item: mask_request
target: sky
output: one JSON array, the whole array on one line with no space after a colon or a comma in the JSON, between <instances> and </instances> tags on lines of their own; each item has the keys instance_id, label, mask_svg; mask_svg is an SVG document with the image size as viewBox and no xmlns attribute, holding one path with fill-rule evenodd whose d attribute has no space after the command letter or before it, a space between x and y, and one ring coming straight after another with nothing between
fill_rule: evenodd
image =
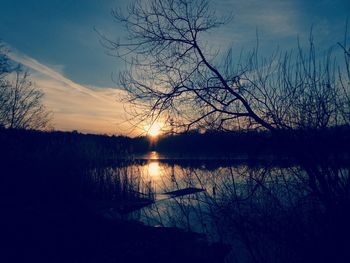
<instances>
[{"instance_id":1,"label":"sky","mask_svg":"<svg viewBox=\"0 0 350 263\"><path fill-rule=\"evenodd\" d=\"M124 8L131 0L124 1L116 0L0 0L1 11L0 20L0 39L11 49L10 57L17 62L21 63L30 69L34 83L45 92L45 105L54 112L53 125L56 130L78 130L85 133L132 134L131 127L126 121L128 117L124 111L125 106L121 100L125 92L118 88L117 76L119 71L123 69L123 62L109 55L101 44L96 30L113 39L124 36L123 30L113 19L111 15L112 8ZM216 31L209 35L207 41L211 46L223 49L232 46L237 55L242 49L249 49L256 44L256 31L259 36L259 41L266 52L279 46L286 49L295 47L298 36L302 41L306 41L312 26L315 40L323 48L334 46L344 38L346 20L350 15L350 1L344 0L212 0L212 5L219 16L232 14L233 19L227 26Z\"/></svg>"}]
</instances>

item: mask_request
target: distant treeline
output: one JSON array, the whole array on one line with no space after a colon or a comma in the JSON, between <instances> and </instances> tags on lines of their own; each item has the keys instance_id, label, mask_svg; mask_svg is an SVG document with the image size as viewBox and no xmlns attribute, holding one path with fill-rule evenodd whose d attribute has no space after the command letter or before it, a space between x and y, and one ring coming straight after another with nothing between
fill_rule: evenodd
<instances>
[{"instance_id":1,"label":"distant treeline","mask_svg":"<svg viewBox=\"0 0 350 263\"><path fill-rule=\"evenodd\" d=\"M283 131L273 134L270 132L260 131L232 132L222 132L210 131L203 134L196 132L191 132L183 134L165 136L161 138L151 146L155 150L166 153L186 154L201 155L201 154L214 156L217 155L233 155L237 154L258 155L272 154L281 155L290 155L299 154L303 152L313 152L329 154L342 154L350 152L350 126L340 126L333 128L329 128L321 130L303 130Z\"/></svg>"},{"instance_id":2,"label":"distant treeline","mask_svg":"<svg viewBox=\"0 0 350 263\"><path fill-rule=\"evenodd\" d=\"M97 195L100 191L104 194L112 189L115 196L129 200L135 198L135 194L128 192L134 185L128 182L127 174L117 173L113 169L105 170L105 167L114 167L126 165L129 161L121 160L137 151L148 151L148 143L139 143L140 139L134 139L123 136L114 136L83 134L76 132L41 131L18 129L10 129L0 128L0 205L10 207L20 206L25 207L35 204L47 207L54 206L81 206L81 200L88 196Z\"/></svg>"},{"instance_id":3,"label":"distant treeline","mask_svg":"<svg viewBox=\"0 0 350 263\"><path fill-rule=\"evenodd\" d=\"M155 140L144 137L131 138L124 136L115 136L84 134L76 132L42 131L11 129L0 129L0 153L2 158L16 160L57 160L66 162L73 161L95 161L124 159L153 150L166 154L201 156L229 156L242 154L247 155L272 155L288 156L308 152L313 152L331 154L348 154L350 150L350 126L340 126L321 130L293 131L286 131L273 134L264 131L226 132L209 131L203 134L195 131L181 134L162 136Z\"/></svg>"},{"instance_id":4,"label":"distant treeline","mask_svg":"<svg viewBox=\"0 0 350 263\"><path fill-rule=\"evenodd\" d=\"M20 159L44 160L48 159L68 162L70 161L92 161L94 160L99 161L109 159L120 159L136 152L144 152L148 150L148 144L144 138L137 138L133 139L125 136L114 136L85 134L79 133L75 131L71 132L51 131L42 131L15 129L8 129L0 128L0 154L8 159L22 160Z\"/></svg>"},{"instance_id":5,"label":"distant treeline","mask_svg":"<svg viewBox=\"0 0 350 263\"><path fill-rule=\"evenodd\" d=\"M133 158L151 150L155 150L166 156L175 158L165 161L174 163L184 160L180 165L186 165L186 160L193 165L191 158L214 157L212 161L205 164L207 169L214 168L225 164L214 161L215 157L232 157L242 155L260 161L267 155L290 160L297 159L310 163L310 159L319 154L330 156L335 160L347 160L342 157L349 157L350 141L350 127L343 126L330 129L310 131L297 131L274 134L266 132L207 132L203 134L196 132L158 137L157 141L144 137L131 138L123 136L91 135L74 132L63 132L53 131L49 132L13 129L0 129L0 197L0 202L12 200L10 205L15 205L23 203L43 203L70 204L81 201L81 196L89 196L98 190L90 190L89 186L103 185L113 177L116 181L112 185L118 194L128 193L127 189L135 184L123 180L128 179L125 174L115 174L115 170L109 170L114 176L110 176L105 172L104 167L123 167L128 165ZM90 171L95 171L92 179ZM198 166L204 165L200 160Z\"/></svg>"}]
</instances>

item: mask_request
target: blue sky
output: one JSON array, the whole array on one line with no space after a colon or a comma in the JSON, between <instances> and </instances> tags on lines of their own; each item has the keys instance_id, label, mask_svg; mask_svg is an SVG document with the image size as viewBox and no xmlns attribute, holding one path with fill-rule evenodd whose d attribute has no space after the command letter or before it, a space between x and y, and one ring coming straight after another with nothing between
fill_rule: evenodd
<instances>
[{"instance_id":1,"label":"blue sky","mask_svg":"<svg viewBox=\"0 0 350 263\"><path fill-rule=\"evenodd\" d=\"M119 5L118 2L109 0L68 0L64 1L54 0L8 0L1 3L0 30L0 37L12 47L27 55L36 59L42 63L59 68L69 78L82 84L87 84L97 86L109 86L113 85L110 77L111 73L118 70L116 60L106 55L104 50L99 43L98 37L93 28L95 27L103 29L107 31L114 26L110 14L111 8Z\"/></svg>"},{"instance_id":2,"label":"blue sky","mask_svg":"<svg viewBox=\"0 0 350 263\"><path fill-rule=\"evenodd\" d=\"M52 94L51 86L62 82L62 78L71 83L78 85L89 93L94 92L100 94L104 92L110 96L117 84L111 80L111 73L117 73L122 67L122 63L115 58L107 55L100 43L94 27L111 38L117 38L123 34L119 25L114 22L110 13L112 8L125 7L128 1L108 0L0 0L1 9L0 24L0 37L9 47L16 58L21 62L25 61L33 71L33 76L40 87L48 92L48 105L55 105L56 128L67 130L74 129L74 121L68 126L63 126L62 111L67 115L93 120L99 118L105 118L103 112L108 111L109 118L105 119L105 124L113 118L112 124L116 126L123 122L121 102L111 111L104 109L100 112L101 116L94 114L94 110L84 111L80 110L82 116L75 116L75 110L85 104L82 97L76 96L76 106L69 108L62 99L59 103L55 100L56 95ZM346 0L234 0L212 0L219 15L232 11L234 17L228 26L217 31L208 37L208 41L211 45L225 48L232 45L238 54L242 48L248 49L254 45L257 29L263 47L267 51L278 46L285 48L295 47L297 36L305 41L312 25L317 43L323 48L335 45L337 41L342 41L347 17L350 17L350 1ZM108 129L101 127L90 128L91 122L87 122L75 128L87 132L125 132L116 127ZM55 78L46 71L40 71L43 67L56 73L61 77ZM49 80L56 83L47 84Z\"/></svg>"}]
</instances>

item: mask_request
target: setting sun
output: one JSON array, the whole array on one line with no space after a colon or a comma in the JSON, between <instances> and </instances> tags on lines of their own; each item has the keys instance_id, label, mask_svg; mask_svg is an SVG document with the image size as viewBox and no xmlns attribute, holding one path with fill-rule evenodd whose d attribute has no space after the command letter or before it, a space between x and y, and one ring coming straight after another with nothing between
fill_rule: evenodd
<instances>
[{"instance_id":1,"label":"setting sun","mask_svg":"<svg viewBox=\"0 0 350 263\"><path fill-rule=\"evenodd\" d=\"M154 123L151 127L148 128L147 134L152 137L156 137L160 135L161 133L162 126L158 123Z\"/></svg>"}]
</instances>

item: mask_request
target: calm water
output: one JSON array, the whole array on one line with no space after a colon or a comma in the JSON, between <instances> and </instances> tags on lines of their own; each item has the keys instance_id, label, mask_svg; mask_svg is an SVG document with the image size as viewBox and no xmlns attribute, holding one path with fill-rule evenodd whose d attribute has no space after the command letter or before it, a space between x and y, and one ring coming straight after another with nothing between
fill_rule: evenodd
<instances>
[{"instance_id":1,"label":"calm water","mask_svg":"<svg viewBox=\"0 0 350 263\"><path fill-rule=\"evenodd\" d=\"M170 162L165 157L151 151L148 155L148 160L146 164L132 166L133 172L137 171L140 175L144 184L150 186L155 195L155 203L132 213L129 218L139 220L149 225L156 226L177 227L196 232L204 233L214 241L231 239L231 236L225 237L227 230L223 221L224 217L223 213L228 212L230 208L225 206L233 200L240 199L248 201L252 195L258 194L257 185L263 183L275 191L276 195L287 205L291 198L283 195L286 180L291 181L291 173L296 171L303 174L297 166L289 166L261 165L255 162L249 164L232 160L203 159L195 161L183 160L179 163ZM176 197L172 197L166 193L187 188L204 189L200 192Z\"/></svg>"},{"instance_id":2,"label":"calm water","mask_svg":"<svg viewBox=\"0 0 350 263\"><path fill-rule=\"evenodd\" d=\"M94 187L104 189L100 192L108 192L107 199L118 200L115 196L117 189L136 193L142 197L151 198L155 202L129 213L120 214L116 208L109 207L108 216L140 221L148 225L160 227L175 227L204 234L209 241L220 241L231 245L235 248L229 256L231 261L251 262L256 255L268 261L279 253L283 256L290 252L293 242L302 244L304 238L309 241L315 235L312 231L322 229L320 216L328 208L322 197L326 195L332 197L333 192L338 195L342 185L346 186L349 179L349 168L331 166L327 164L307 165L300 165L283 160L274 160L270 158L250 160L244 157L237 157L233 159L217 158L199 158L195 159L183 158L167 158L155 152L151 152L123 166L103 168L103 181L100 173L96 173L93 181ZM197 193L175 196L166 193L190 188L203 190ZM332 185L323 189L321 183L328 180L327 178L332 178ZM282 247L281 242L286 236L290 237L286 247ZM337 192L330 189L334 185Z\"/></svg>"},{"instance_id":3,"label":"calm water","mask_svg":"<svg viewBox=\"0 0 350 263\"><path fill-rule=\"evenodd\" d=\"M190 159L186 158L170 159L156 152L150 152L138 158L133 162L124 167L106 168L107 175L114 179L116 175L123 174L132 185L136 187L133 191L141 193L141 196L147 196L151 193L155 203L127 214L127 218L140 221L150 226L175 227L206 234L208 238L214 241L232 239L224 235L227 231L224 221L226 216L222 213L228 213L231 208L228 204L232 201L239 199L250 201L254 195L259 195L258 186L263 183L274 189L276 195L285 203L292 201L290 197L284 196L284 189L286 180L291 181L290 173L295 172L302 173L298 167L287 165L279 165L269 162L261 163L256 161L248 163L243 161L245 157L227 160L227 159L210 158ZM182 195L175 197L166 193L187 188L203 189L203 191L192 194ZM105 181L105 184L113 184L121 182L111 179Z\"/></svg>"}]
</instances>

